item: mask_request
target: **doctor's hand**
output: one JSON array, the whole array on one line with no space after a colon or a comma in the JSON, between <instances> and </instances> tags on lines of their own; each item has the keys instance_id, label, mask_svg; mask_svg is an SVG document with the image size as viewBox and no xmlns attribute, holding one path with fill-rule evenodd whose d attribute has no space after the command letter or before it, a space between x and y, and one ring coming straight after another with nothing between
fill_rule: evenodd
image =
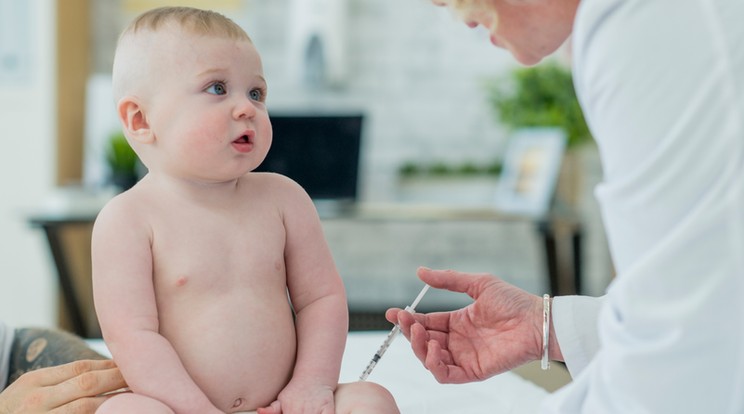
<instances>
[{"instance_id":1,"label":"doctor's hand","mask_svg":"<svg viewBox=\"0 0 744 414\"><path fill-rule=\"evenodd\" d=\"M99 406L108 398L100 394L126 387L123 377L113 362L109 360L83 360L52 367L44 368L29 372L23 375L6 389L0 392L0 413L6 414L36 414L53 413L62 414L71 413L79 414L94 413Z\"/></svg>"},{"instance_id":2,"label":"doctor's hand","mask_svg":"<svg viewBox=\"0 0 744 414\"><path fill-rule=\"evenodd\" d=\"M542 298L526 292L491 275L461 273L449 270L433 270L420 267L417 272L420 279L434 288L466 293L474 299L473 303L459 310L426 314L411 313L397 308L387 309L386 320L400 325L401 331L409 340L415 355L440 383L462 383L483 380L516 367L530 361L540 359L542 351ZM550 344L553 356L560 353L553 339Z\"/></svg>"}]
</instances>

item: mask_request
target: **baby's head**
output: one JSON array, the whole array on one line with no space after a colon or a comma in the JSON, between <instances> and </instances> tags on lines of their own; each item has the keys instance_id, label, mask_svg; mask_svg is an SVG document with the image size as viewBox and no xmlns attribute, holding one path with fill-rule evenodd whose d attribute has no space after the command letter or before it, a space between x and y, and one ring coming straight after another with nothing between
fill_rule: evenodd
<instances>
[{"instance_id":1,"label":"baby's head","mask_svg":"<svg viewBox=\"0 0 744 414\"><path fill-rule=\"evenodd\" d=\"M243 29L233 21L217 12L186 7L161 7L146 12L136 17L121 34L119 38L115 54L112 72L113 80L113 93L116 101L133 91L139 91L152 76L154 67L157 63L157 42L163 42L167 36L180 36L180 34L220 37L251 42L249 37ZM185 38L181 46L187 46Z\"/></svg>"},{"instance_id":2,"label":"baby's head","mask_svg":"<svg viewBox=\"0 0 744 414\"><path fill-rule=\"evenodd\" d=\"M149 11L136 18L121 34L115 54L112 77L113 93L124 132L133 148L150 171L164 166L174 174L196 174L194 178L209 180L218 178L202 176L185 169L206 171L215 168L220 160L212 159L212 165L198 165L198 161L209 156L207 145L227 141L244 161L247 156L264 159L271 139L271 131L265 107L266 85L260 58L246 32L230 19L216 12L185 7L165 7ZM202 152L202 158L188 152Z\"/></svg>"}]
</instances>

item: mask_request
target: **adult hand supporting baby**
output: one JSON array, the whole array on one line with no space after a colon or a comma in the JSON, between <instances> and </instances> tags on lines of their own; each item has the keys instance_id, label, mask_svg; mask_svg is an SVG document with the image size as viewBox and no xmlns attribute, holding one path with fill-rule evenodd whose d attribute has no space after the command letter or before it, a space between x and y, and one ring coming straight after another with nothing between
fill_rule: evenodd
<instances>
[{"instance_id":1,"label":"adult hand supporting baby","mask_svg":"<svg viewBox=\"0 0 744 414\"><path fill-rule=\"evenodd\" d=\"M108 397L101 395L127 386L123 378L113 361L107 360L83 360L62 365L40 369L25 374L0 393L0 414L40 414L44 413L67 414L92 414Z\"/></svg>"},{"instance_id":2,"label":"adult hand supporting baby","mask_svg":"<svg viewBox=\"0 0 744 414\"><path fill-rule=\"evenodd\" d=\"M451 270L435 270L420 267L417 272L419 278L431 287L469 294L474 300L473 304L451 312L419 313L412 314L396 307L386 311L387 321L399 324L402 332L409 340L414 353L440 383L462 383L482 380L509 370L530 361L540 359L542 346L542 299L507 283L496 277L488 274L472 274L456 272ZM551 331L551 359L563 360L559 348Z\"/></svg>"}]
</instances>

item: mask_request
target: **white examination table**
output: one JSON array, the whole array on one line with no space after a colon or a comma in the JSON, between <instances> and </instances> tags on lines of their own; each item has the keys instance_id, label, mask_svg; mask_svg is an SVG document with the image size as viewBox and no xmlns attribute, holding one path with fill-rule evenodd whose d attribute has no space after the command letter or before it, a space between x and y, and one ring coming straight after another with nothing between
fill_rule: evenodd
<instances>
[{"instance_id":1,"label":"white examination table","mask_svg":"<svg viewBox=\"0 0 744 414\"><path fill-rule=\"evenodd\" d=\"M439 384L415 357L406 339L401 334L391 345L368 379L384 386L393 394L403 414L485 414L489 413L506 414L524 414L537 412L540 404L547 394L545 390L513 373L506 373L482 382L466 384L448 385ZM349 382L357 380L388 333L375 331L373 332L350 332L342 364L340 382ZM107 353L102 341L91 341L92 346L100 352Z\"/></svg>"}]
</instances>

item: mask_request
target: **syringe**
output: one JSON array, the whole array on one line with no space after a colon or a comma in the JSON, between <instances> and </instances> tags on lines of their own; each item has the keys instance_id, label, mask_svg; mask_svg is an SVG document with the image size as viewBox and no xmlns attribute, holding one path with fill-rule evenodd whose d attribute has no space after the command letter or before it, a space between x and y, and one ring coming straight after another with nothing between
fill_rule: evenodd
<instances>
[{"instance_id":1,"label":"syringe","mask_svg":"<svg viewBox=\"0 0 744 414\"><path fill-rule=\"evenodd\" d=\"M396 324L381 345L360 377L360 381L365 381L400 331L400 327ZM416 307L429 288L428 283L420 292L414 301L410 306L406 306L404 310L408 311L410 313L414 313Z\"/></svg>"}]
</instances>

